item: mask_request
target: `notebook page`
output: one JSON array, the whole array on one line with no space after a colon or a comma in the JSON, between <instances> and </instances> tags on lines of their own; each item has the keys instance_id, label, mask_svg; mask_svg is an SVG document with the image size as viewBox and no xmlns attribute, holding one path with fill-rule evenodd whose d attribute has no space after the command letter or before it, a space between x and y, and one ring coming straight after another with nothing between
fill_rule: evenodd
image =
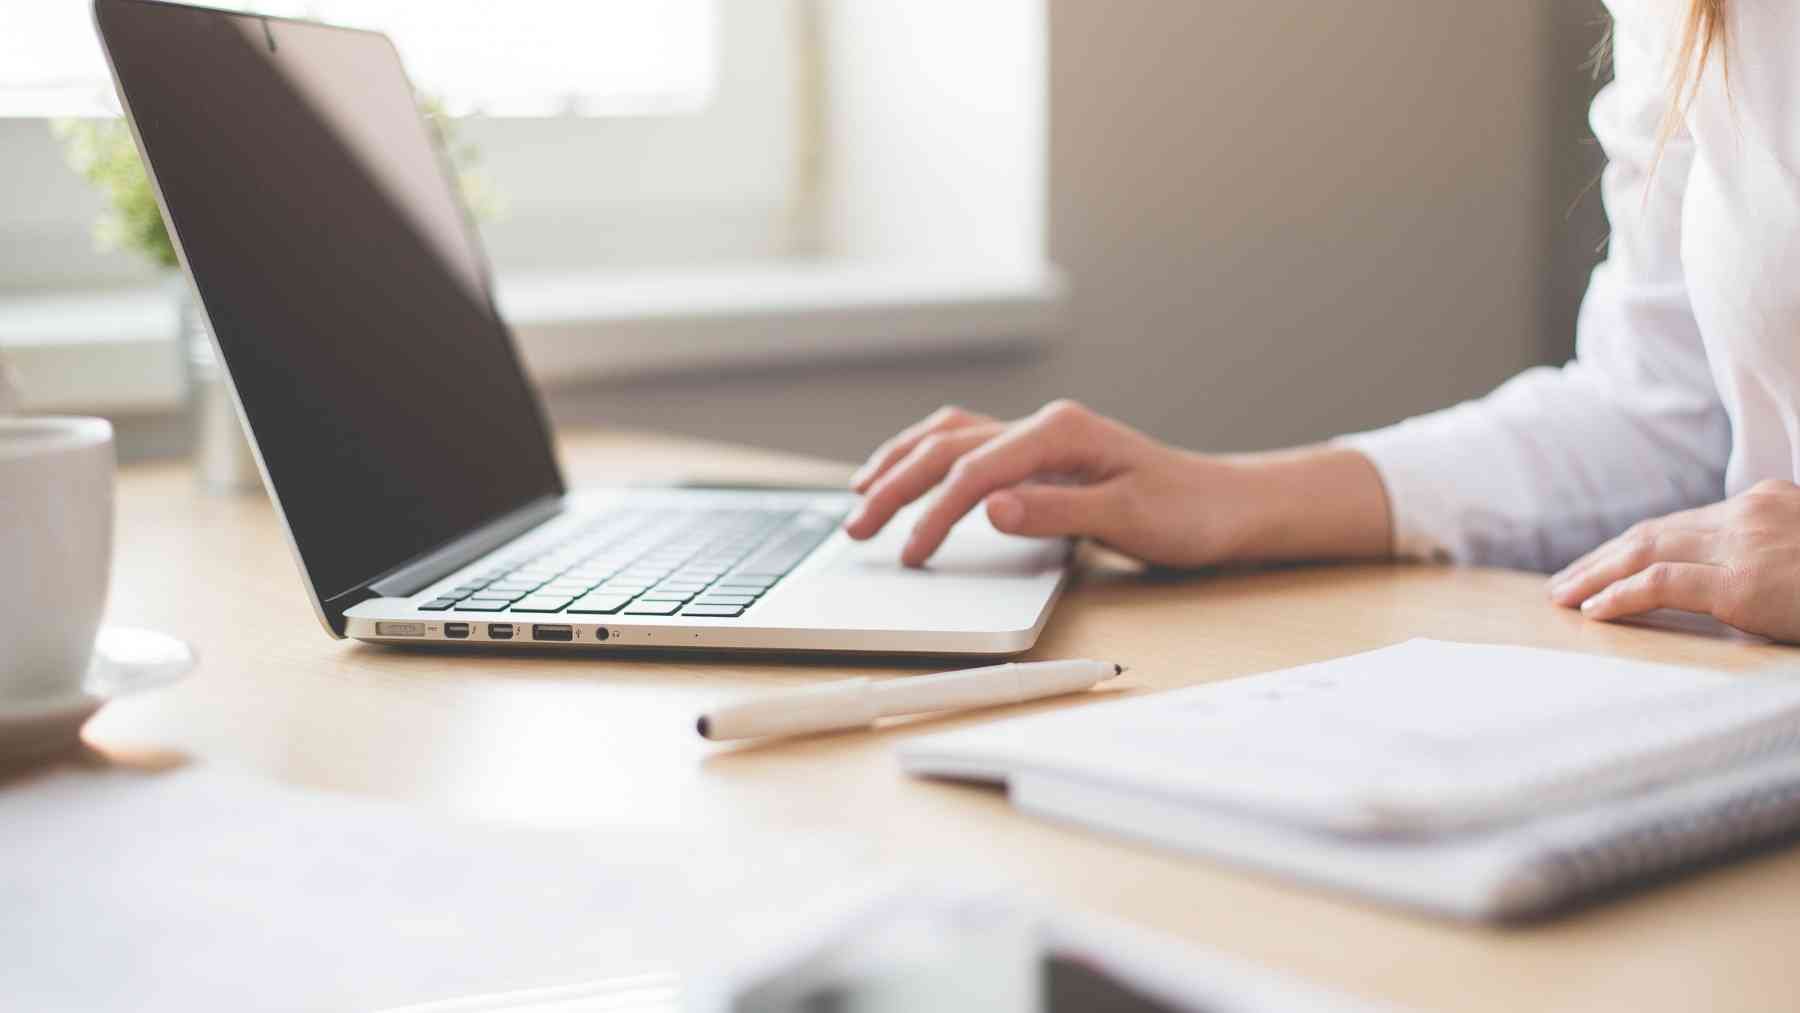
<instances>
[{"instance_id":1,"label":"notebook page","mask_svg":"<svg viewBox=\"0 0 1800 1013\"><path fill-rule=\"evenodd\" d=\"M1539 649L1417 640L1332 661L917 740L901 749L908 767L923 772L954 766L1046 770L1099 783L1127 783L1139 790L1259 811L1273 817L1345 832L1380 833L1428 832L1492 820L1546 803L1534 790L1550 777L1579 794L1594 786L1567 774L1598 763L1629 774L1669 742L1686 743L1685 763L1701 763L1716 752L1709 747L1760 718L1774 718L1778 730L1800 730L1800 681L1747 677ZM1695 714L1707 736L1682 735ZM1716 696L1730 706L1695 706Z\"/></svg>"}]
</instances>

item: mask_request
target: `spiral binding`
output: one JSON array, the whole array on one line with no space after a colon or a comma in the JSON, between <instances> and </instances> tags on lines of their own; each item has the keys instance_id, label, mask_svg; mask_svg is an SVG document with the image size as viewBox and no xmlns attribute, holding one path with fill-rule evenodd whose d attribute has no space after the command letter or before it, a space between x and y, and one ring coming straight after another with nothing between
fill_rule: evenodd
<instances>
[{"instance_id":1,"label":"spiral binding","mask_svg":"<svg viewBox=\"0 0 1800 1013\"><path fill-rule=\"evenodd\" d=\"M1601 827L1581 826L1549 831L1538 852L1519 877L1535 885L1533 909L1597 894L1641 879L1673 871L1781 838L1800 829L1800 753L1693 784L1670 788L1664 800L1648 799L1643 811ZM1574 838L1557 842L1554 837Z\"/></svg>"}]
</instances>

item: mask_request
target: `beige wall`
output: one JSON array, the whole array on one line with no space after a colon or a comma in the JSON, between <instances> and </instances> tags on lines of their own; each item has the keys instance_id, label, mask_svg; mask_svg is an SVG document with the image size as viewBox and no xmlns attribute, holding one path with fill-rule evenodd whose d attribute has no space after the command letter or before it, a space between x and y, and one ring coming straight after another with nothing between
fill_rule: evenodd
<instances>
[{"instance_id":1,"label":"beige wall","mask_svg":"<svg viewBox=\"0 0 1800 1013\"><path fill-rule=\"evenodd\" d=\"M1074 395L1171 440L1217 449L1269 447L1380 423L1476 393L1567 344L1544 326L1568 311L1570 281L1552 279L1548 264L1579 275L1585 264L1559 262L1571 187L1561 148L1581 150L1579 113L1568 114L1579 59L1598 27L1543 3L1282 0L1224 7L1178 0L1051 0L1050 255L1073 279L1073 332L1032 360L919 362L630 383L553 397L559 419L623 422L848 456L945 400L1016 413L1057 395Z\"/></svg>"}]
</instances>

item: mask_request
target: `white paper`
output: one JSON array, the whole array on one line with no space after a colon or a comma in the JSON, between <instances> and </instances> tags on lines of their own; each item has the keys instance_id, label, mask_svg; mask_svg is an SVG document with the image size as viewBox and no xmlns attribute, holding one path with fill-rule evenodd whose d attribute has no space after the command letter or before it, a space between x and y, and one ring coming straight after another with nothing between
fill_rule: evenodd
<instances>
[{"instance_id":1,"label":"white paper","mask_svg":"<svg viewBox=\"0 0 1800 1013\"><path fill-rule=\"evenodd\" d=\"M735 935L773 931L789 917L772 884L805 880L821 893L859 881L857 857L840 843L798 836L776 854L738 855L727 842L644 832L554 832L458 822L396 804L300 790L244 775L197 768L164 773L67 770L9 782L0 795L0 1004L12 1009L153 1010L369 1009L580 983L645 974L661 980L694 969L671 966L669 957L729 950Z\"/></svg>"}]
</instances>

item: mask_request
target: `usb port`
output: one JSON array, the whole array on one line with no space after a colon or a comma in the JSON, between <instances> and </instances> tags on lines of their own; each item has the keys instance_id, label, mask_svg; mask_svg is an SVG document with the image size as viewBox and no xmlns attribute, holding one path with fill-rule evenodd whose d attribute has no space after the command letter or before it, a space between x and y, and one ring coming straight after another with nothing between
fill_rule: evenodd
<instances>
[{"instance_id":1,"label":"usb port","mask_svg":"<svg viewBox=\"0 0 1800 1013\"><path fill-rule=\"evenodd\" d=\"M443 628L445 637L452 639L467 639L470 634L470 624L465 622L446 622Z\"/></svg>"},{"instance_id":2,"label":"usb port","mask_svg":"<svg viewBox=\"0 0 1800 1013\"><path fill-rule=\"evenodd\" d=\"M573 627L569 625L553 624L534 624L532 630L532 638L537 641L545 641L568 642L574 639Z\"/></svg>"},{"instance_id":3,"label":"usb port","mask_svg":"<svg viewBox=\"0 0 1800 1013\"><path fill-rule=\"evenodd\" d=\"M500 624L490 623L487 628L489 640L511 640L514 636L514 624Z\"/></svg>"}]
</instances>

